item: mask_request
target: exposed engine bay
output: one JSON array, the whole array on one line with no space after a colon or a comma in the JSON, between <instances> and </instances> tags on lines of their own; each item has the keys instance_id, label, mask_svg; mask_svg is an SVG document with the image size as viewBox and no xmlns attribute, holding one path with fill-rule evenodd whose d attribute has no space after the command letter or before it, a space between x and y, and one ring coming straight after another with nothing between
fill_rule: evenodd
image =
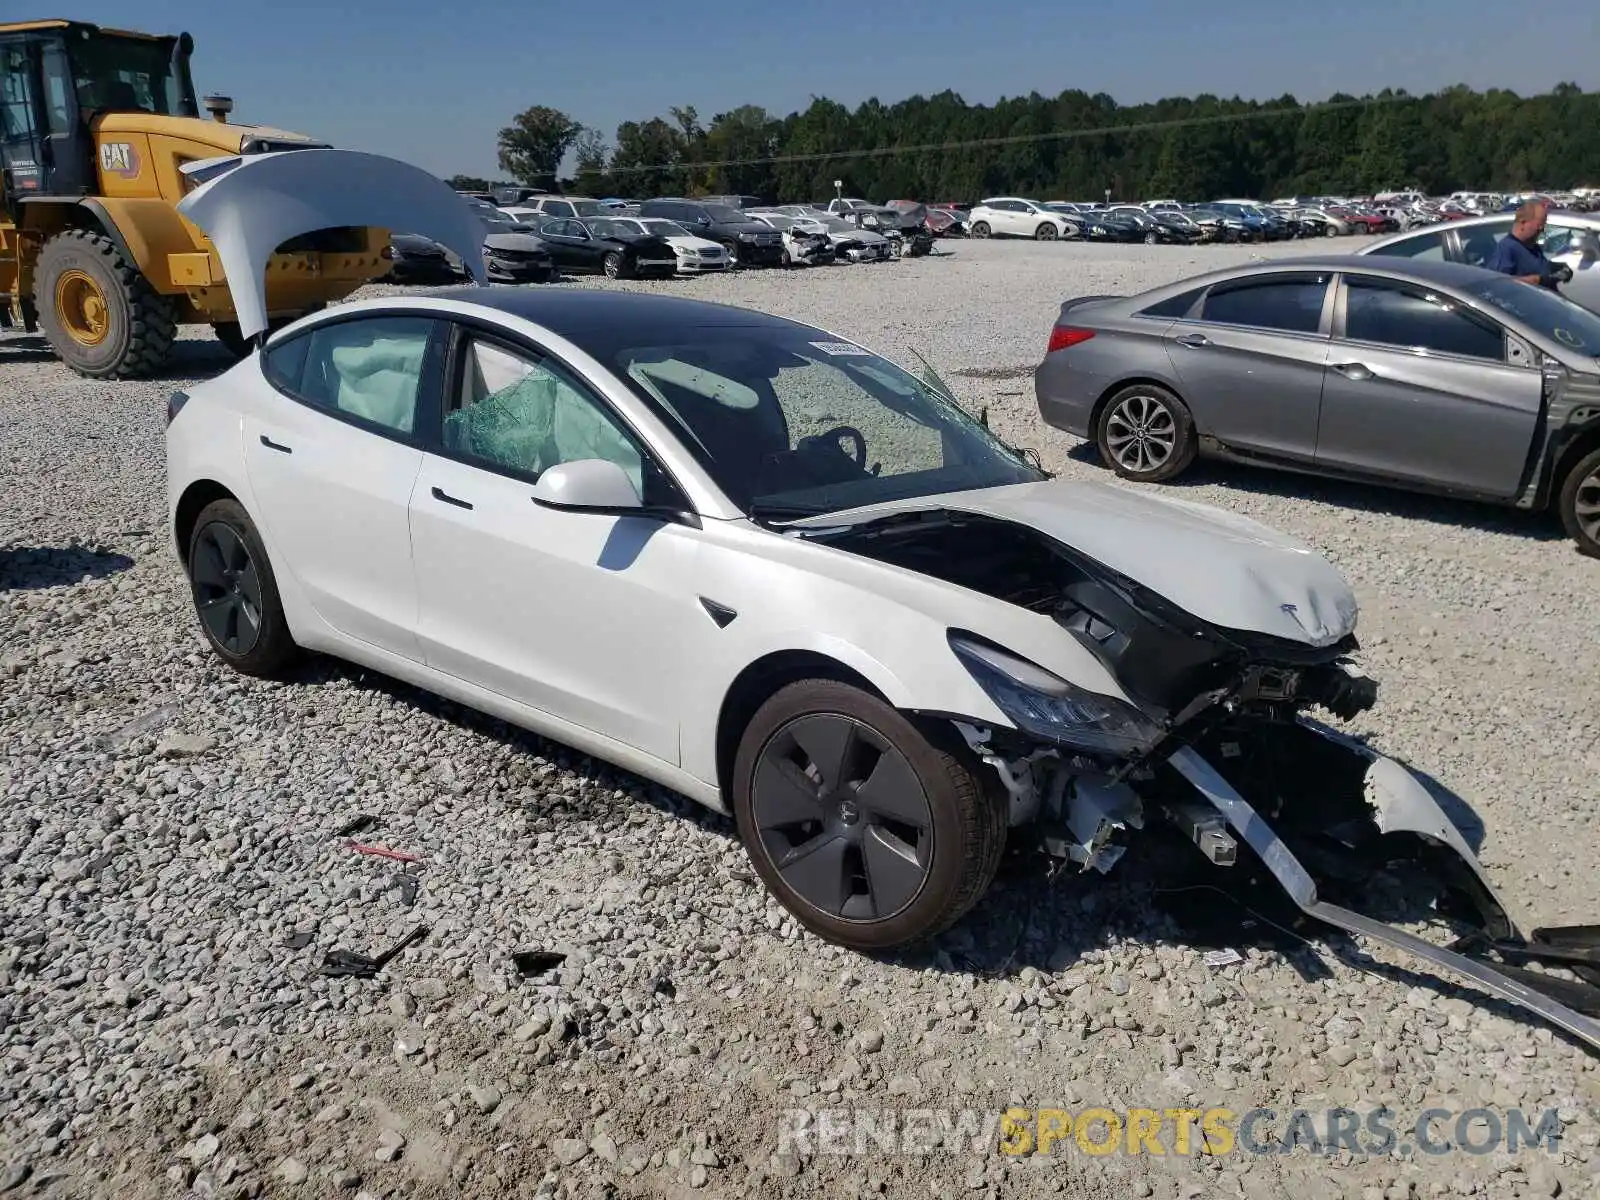
<instances>
[{"instance_id":1,"label":"exposed engine bay","mask_svg":"<svg viewBox=\"0 0 1600 1200\"><path fill-rule=\"evenodd\" d=\"M1407 950L1541 1016L1600 1050L1600 931L1592 926L1520 932L1457 828L1422 781L1398 762L1319 722L1316 710L1346 720L1374 707L1378 688L1349 659L1359 647L1352 632L1322 646L1217 626L1189 613L1151 589L1039 530L992 515L941 508L909 511L811 535L829 544L989 595L1052 619L1105 666L1136 707L1104 697L1098 710L1080 692L1059 701L1118 726L1118 736L1050 732L1030 721L1026 703L1003 709L1018 727L1004 728L951 718L970 751L993 770L1013 828L1026 829L1060 866L1105 873L1127 852L1130 837L1160 833L1192 844L1213 867L1275 881L1303 921ZM1422 876L1432 889L1424 924L1446 924L1455 936L1446 946L1360 913L1376 873L1392 869ZM976 671L1007 666L1005 652L952 632L951 647Z\"/></svg>"}]
</instances>

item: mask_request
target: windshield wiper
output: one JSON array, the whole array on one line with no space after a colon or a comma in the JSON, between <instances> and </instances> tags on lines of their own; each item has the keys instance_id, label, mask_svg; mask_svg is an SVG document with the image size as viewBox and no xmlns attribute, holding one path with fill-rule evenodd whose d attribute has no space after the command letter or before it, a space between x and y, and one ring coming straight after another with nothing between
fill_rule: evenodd
<instances>
[{"instance_id":1,"label":"windshield wiper","mask_svg":"<svg viewBox=\"0 0 1600 1200\"><path fill-rule=\"evenodd\" d=\"M763 523L780 523L785 520L795 520L820 515L830 510L814 506L757 502L750 505L746 513L751 519Z\"/></svg>"}]
</instances>

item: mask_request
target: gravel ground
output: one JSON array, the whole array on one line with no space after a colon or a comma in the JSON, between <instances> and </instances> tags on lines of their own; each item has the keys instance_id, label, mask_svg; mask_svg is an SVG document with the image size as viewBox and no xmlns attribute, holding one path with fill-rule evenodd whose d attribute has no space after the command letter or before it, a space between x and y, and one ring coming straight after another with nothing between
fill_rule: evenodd
<instances>
[{"instance_id":1,"label":"gravel ground","mask_svg":"<svg viewBox=\"0 0 1600 1200\"><path fill-rule=\"evenodd\" d=\"M919 957L883 963L821 945L767 903L726 823L617 770L350 667L321 661L280 685L223 672L205 653L164 534L163 397L226 361L209 338L184 342L171 380L113 385L75 379L24 337L0 345L0 1194L105 1196L784 1195L1195 1197L1587 1196L1600 1194L1595 1060L1545 1029L1416 976L1362 974L1323 952L1244 947L1240 964L1211 968L1153 906L1137 871L1092 884L1015 865L975 915ZM1600 919L1597 724L1600 707L1600 564L1576 557L1551 521L1259 472L1202 469L1182 494L1260 518L1312 542L1349 575L1362 603L1367 665L1384 692L1357 728L1467 797L1484 826L1484 862L1531 924ZM1000 431L1067 475L1103 475L1071 440L1038 424L1029 376L1061 298L1148 286L1217 264L1308 249L1091 247L988 242L902 263L630 285L740 303L817 323L900 357L920 348ZM1567 1128L1558 1154L1089 1156L1073 1146L1023 1160L987 1153L811 1155L783 1145L778 1124L787 1108L998 1109L1005 1106L1395 1107L1407 1122L1427 1106L1557 1108ZM418 924L431 930L374 980L325 978L316 969L329 948L376 953ZM420 856L414 864L353 853L334 831L363 812L378 820L358 837ZM566 954L554 968L525 979L508 957L532 949Z\"/></svg>"}]
</instances>

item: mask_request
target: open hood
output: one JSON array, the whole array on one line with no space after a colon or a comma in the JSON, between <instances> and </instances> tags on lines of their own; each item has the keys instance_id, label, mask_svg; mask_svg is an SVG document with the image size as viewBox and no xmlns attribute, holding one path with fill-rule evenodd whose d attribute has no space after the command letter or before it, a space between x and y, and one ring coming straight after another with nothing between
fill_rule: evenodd
<instances>
[{"instance_id":1,"label":"open hood","mask_svg":"<svg viewBox=\"0 0 1600 1200\"><path fill-rule=\"evenodd\" d=\"M202 230L215 246L231 290L242 336L250 338L268 326L265 292L266 265L279 246L296 237L335 226L374 227L423 235L455 253L473 278L484 283L481 224L470 205L442 181L419 168L391 158L349 150L317 148L202 160L184 166L185 175L203 181L178 204L178 211Z\"/></svg>"},{"instance_id":2,"label":"open hood","mask_svg":"<svg viewBox=\"0 0 1600 1200\"><path fill-rule=\"evenodd\" d=\"M789 522L787 527L827 529L858 525L901 513L940 510L978 514L1028 527L1149 588L1192 615L1222 628L1259 633L1315 647L1332 646L1354 630L1358 610L1352 590L1331 564L1308 547L1253 520L1207 506L1095 481L1049 481L917 497Z\"/></svg>"}]
</instances>

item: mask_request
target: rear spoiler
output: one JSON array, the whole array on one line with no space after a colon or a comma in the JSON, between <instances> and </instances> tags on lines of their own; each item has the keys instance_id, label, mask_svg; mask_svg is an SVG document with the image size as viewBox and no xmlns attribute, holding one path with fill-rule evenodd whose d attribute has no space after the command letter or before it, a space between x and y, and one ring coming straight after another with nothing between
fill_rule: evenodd
<instances>
[{"instance_id":1,"label":"rear spoiler","mask_svg":"<svg viewBox=\"0 0 1600 1200\"><path fill-rule=\"evenodd\" d=\"M1060 313L1063 317L1071 310L1089 304L1104 301L1125 298L1121 295L1107 294L1098 294L1072 298L1062 303Z\"/></svg>"}]
</instances>

